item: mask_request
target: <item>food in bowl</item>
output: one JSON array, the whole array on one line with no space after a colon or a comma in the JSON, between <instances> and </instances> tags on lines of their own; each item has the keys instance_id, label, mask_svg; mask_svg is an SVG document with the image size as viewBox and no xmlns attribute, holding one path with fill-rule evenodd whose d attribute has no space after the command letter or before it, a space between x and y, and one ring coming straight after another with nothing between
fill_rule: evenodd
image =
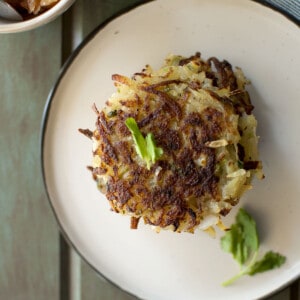
<instances>
[{"instance_id":1,"label":"food in bowl","mask_svg":"<svg viewBox=\"0 0 300 300\"><path fill-rule=\"evenodd\" d=\"M13 6L22 16L24 19L28 19L33 17L44 12L54 6L60 0L6 0L6 2Z\"/></svg>"},{"instance_id":2,"label":"food in bowl","mask_svg":"<svg viewBox=\"0 0 300 300\"><path fill-rule=\"evenodd\" d=\"M248 82L240 68L233 69L229 62L212 57L207 60L202 59L200 53L187 57L172 55L167 57L163 66L155 71L149 64L140 72L134 74L131 78L116 73L112 77L117 91L111 96L101 110L94 106L97 117L95 130L79 130L92 139L93 149L93 162L90 168L99 188L106 196L113 211L131 217L131 228L137 228L140 219L158 229L170 229L176 232L193 232L198 228L212 232L215 225L222 225L222 220L239 201L244 192L250 189L253 176L263 177L262 166L258 152L258 138L256 134L257 121L252 113L254 108L245 87Z\"/></svg>"}]
</instances>

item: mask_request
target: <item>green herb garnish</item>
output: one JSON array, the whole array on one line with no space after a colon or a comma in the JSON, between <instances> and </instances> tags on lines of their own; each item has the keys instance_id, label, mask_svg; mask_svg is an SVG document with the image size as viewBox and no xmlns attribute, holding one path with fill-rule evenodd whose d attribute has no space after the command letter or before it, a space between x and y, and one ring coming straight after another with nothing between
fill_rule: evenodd
<instances>
[{"instance_id":1,"label":"green herb garnish","mask_svg":"<svg viewBox=\"0 0 300 300\"><path fill-rule=\"evenodd\" d=\"M148 133L145 139L144 137L140 131L136 122L135 119L130 117L126 119L125 123L132 135L134 142L136 151L139 156L146 162L147 168L148 169L150 169L151 165L162 156L163 153L163 149L159 147L156 147L156 145L153 134L152 133Z\"/></svg>"},{"instance_id":2,"label":"green herb garnish","mask_svg":"<svg viewBox=\"0 0 300 300\"><path fill-rule=\"evenodd\" d=\"M255 221L245 210L241 208L236 217L236 221L221 239L221 246L224 251L231 253L233 257L240 265L240 272L236 275L223 283L222 286L228 286L243 275L250 275L252 276L258 273L264 272L281 266L286 261L286 257L272 251L267 252L261 260L257 260L259 248L259 240Z\"/></svg>"}]
</instances>

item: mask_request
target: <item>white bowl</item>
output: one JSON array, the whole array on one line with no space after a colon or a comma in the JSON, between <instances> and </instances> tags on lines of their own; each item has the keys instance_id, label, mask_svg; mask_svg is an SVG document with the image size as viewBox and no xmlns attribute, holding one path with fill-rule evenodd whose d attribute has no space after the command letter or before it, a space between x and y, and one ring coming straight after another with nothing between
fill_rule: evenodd
<instances>
[{"instance_id":1,"label":"white bowl","mask_svg":"<svg viewBox=\"0 0 300 300\"><path fill-rule=\"evenodd\" d=\"M72 5L75 0L60 0L58 3L48 10L41 14L36 16L31 19L22 21L14 21L4 20L4 19L0 17L0 33L9 33L27 31L36 28L49 22L53 20L60 15L65 11Z\"/></svg>"}]
</instances>

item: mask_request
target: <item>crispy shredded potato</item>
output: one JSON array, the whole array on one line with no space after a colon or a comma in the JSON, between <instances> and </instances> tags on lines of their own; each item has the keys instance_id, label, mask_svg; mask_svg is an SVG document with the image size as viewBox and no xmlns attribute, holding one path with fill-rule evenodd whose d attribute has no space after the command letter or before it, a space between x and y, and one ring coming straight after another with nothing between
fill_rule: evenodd
<instances>
[{"instance_id":1,"label":"crispy shredded potato","mask_svg":"<svg viewBox=\"0 0 300 300\"><path fill-rule=\"evenodd\" d=\"M171 54L159 70L153 70L148 64L141 72L134 74L131 78L117 74L112 76L116 86L116 90L102 110L94 109L97 115L95 131L80 130L93 140L93 163L90 168L99 188L106 196L113 211L131 216L131 228L137 228L140 217L147 224L154 226L158 232L161 228L178 232L192 232L198 228L214 234L213 224L223 228L221 217L227 215L246 190L251 189L251 181L254 174L262 178L262 165L258 157L256 129L257 123L252 113L253 107L244 85L248 83L240 69L233 71L231 65L226 61L219 61L215 56L205 61L201 57L199 52L189 58ZM144 136L152 132L158 147L163 148L163 154L148 170L145 163L136 152L134 142L125 122L128 117L134 118Z\"/></svg>"},{"instance_id":2,"label":"crispy shredded potato","mask_svg":"<svg viewBox=\"0 0 300 300\"><path fill-rule=\"evenodd\" d=\"M6 2L10 4L16 8L20 13L23 17L28 18L31 16L37 15L47 10L55 5L59 0L6 0Z\"/></svg>"}]
</instances>

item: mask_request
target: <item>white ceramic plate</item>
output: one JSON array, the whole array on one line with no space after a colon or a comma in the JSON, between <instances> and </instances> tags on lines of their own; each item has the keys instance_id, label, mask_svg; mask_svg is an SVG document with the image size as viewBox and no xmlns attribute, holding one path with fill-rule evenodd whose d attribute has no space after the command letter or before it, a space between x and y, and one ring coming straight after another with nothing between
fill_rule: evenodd
<instances>
[{"instance_id":1,"label":"white ceramic plate","mask_svg":"<svg viewBox=\"0 0 300 300\"><path fill-rule=\"evenodd\" d=\"M43 125L42 147L43 170L48 194L61 228L75 248L99 272L122 288L142 298L157 299L254 299L266 296L288 284L300 274L300 240L299 236L300 190L300 163L299 159L300 137L299 113L300 109L300 34L298 27L280 14L252 1L242 0L162 0L144 4L117 18L97 30L75 53L65 67L49 98ZM251 277L244 277L230 287L223 288L220 283L238 272L238 267L230 255L221 251L219 244L219 235L216 240L201 232L194 234L176 234L172 232L155 233L151 228L143 225L137 231L129 229L129 218L111 212L108 203L98 191L86 166L91 163L92 155L91 141L77 132L79 128L94 128L95 115L91 107L94 102L100 108L115 89L110 77L114 73L131 75L149 63L156 68L161 65L165 56L170 53L191 55L200 50L204 58L215 56L226 59L236 66L241 66L252 83L249 89L259 123L260 147L266 177L263 182L255 182L255 188L247 194L226 220L228 224L232 222L238 208L242 206L247 208L257 221L261 238L261 251L274 250L287 256L287 263L279 269Z\"/></svg>"}]
</instances>

